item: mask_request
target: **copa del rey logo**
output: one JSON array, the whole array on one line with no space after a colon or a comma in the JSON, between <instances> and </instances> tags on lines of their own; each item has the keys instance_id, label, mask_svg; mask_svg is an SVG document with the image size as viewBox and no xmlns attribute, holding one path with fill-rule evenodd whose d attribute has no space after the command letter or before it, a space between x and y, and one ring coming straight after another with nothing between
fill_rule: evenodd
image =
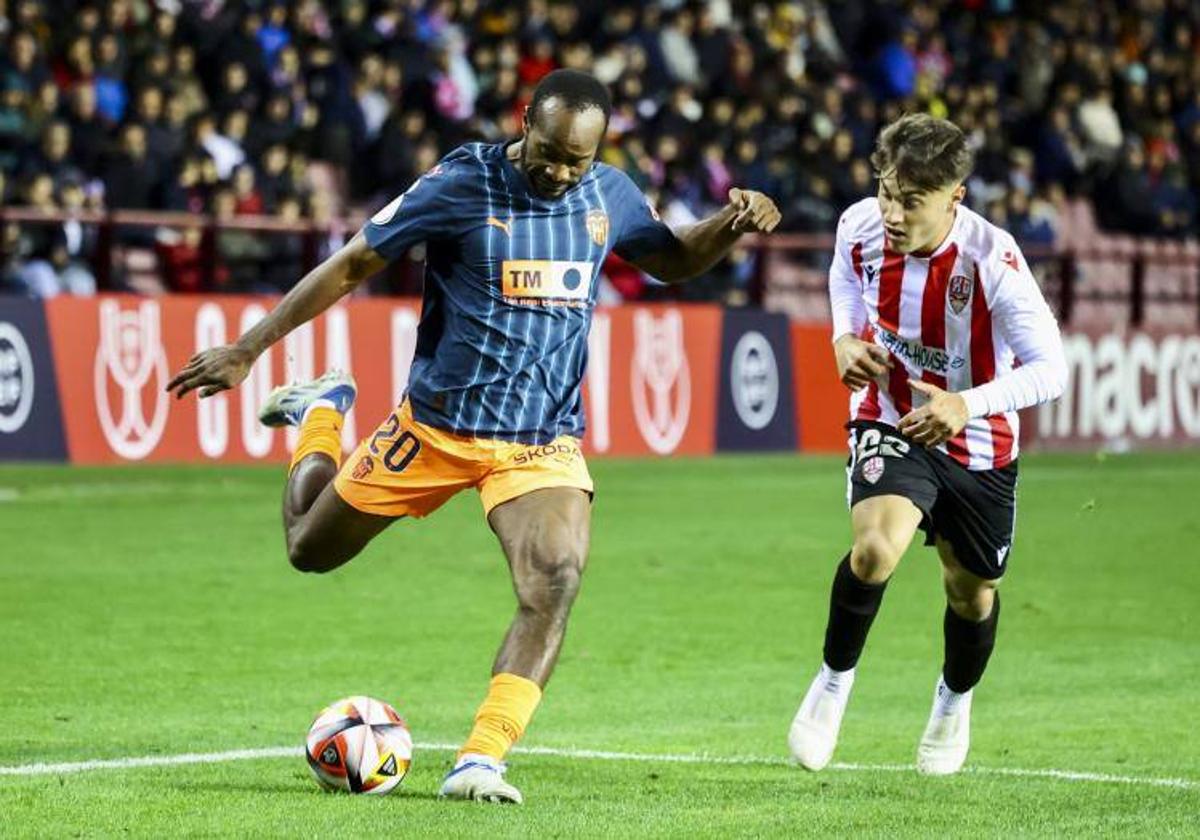
<instances>
[{"instance_id":1,"label":"copa del rey logo","mask_svg":"<svg viewBox=\"0 0 1200 840\"><path fill-rule=\"evenodd\" d=\"M130 460L139 460L150 454L160 441L167 421L169 401L164 389L168 379L167 359L161 341L160 311L157 302L150 300L142 301L134 310L123 310L115 300L102 300L99 307L99 338L94 367L94 381L97 416L106 440L115 453Z\"/></svg>"},{"instance_id":2,"label":"copa del rey logo","mask_svg":"<svg viewBox=\"0 0 1200 840\"><path fill-rule=\"evenodd\" d=\"M687 427L691 409L691 379L684 342L683 318L679 310L668 310L658 319L650 311L638 310L633 317L634 347L631 376L632 400L635 417L640 434L653 451L660 454L669 454L677 448Z\"/></svg>"}]
</instances>

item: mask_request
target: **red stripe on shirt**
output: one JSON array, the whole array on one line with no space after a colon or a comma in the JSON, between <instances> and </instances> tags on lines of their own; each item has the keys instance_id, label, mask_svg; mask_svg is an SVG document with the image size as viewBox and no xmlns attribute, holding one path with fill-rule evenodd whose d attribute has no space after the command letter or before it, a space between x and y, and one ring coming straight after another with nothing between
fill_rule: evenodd
<instances>
[{"instance_id":1,"label":"red stripe on shirt","mask_svg":"<svg viewBox=\"0 0 1200 840\"><path fill-rule=\"evenodd\" d=\"M883 262L880 274L878 301L879 322L882 327L895 333L899 331L902 285L905 266L905 255L885 248Z\"/></svg>"},{"instance_id":2,"label":"red stripe on shirt","mask_svg":"<svg viewBox=\"0 0 1200 840\"><path fill-rule=\"evenodd\" d=\"M988 308L981 278L976 264L974 286L972 294L971 356L972 387L992 381L995 376L995 356L992 331L992 319ZM1002 413L987 416L992 436L994 469L1003 467L1012 461L1013 436L1011 425Z\"/></svg>"},{"instance_id":3,"label":"red stripe on shirt","mask_svg":"<svg viewBox=\"0 0 1200 840\"><path fill-rule=\"evenodd\" d=\"M946 350L946 306L949 280L958 256L958 246L952 243L945 251L931 259L922 297L921 338L923 346ZM947 452L957 461L964 465L968 464L969 456L964 429L947 441ZM942 389L947 389L947 380L945 375L926 370L922 370L922 380Z\"/></svg>"},{"instance_id":4,"label":"red stripe on shirt","mask_svg":"<svg viewBox=\"0 0 1200 840\"><path fill-rule=\"evenodd\" d=\"M851 258L853 271L860 281L860 288L862 284L862 263L861 259L862 249L862 243L859 242L854 244L851 250Z\"/></svg>"}]
</instances>

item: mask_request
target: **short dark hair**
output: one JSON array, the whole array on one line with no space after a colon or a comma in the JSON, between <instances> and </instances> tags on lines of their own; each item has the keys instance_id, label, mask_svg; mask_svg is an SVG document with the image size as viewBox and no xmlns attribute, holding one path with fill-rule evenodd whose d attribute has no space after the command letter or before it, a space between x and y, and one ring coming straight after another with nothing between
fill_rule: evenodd
<instances>
[{"instance_id":1,"label":"short dark hair","mask_svg":"<svg viewBox=\"0 0 1200 840\"><path fill-rule=\"evenodd\" d=\"M569 110L581 112L591 108L599 108L603 113L607 125L612 109L610 94L604 84L590 74L570 69L560 69L547 74L536 86L530 106L531 110L531 119L535 119L543 102L551 98L559 98Z\"/></svg>"},{"instance_id":2,"label":"short dark hair","mask_svg":"<svg viewBox=\"0 0 1200 840\"><path fill-rule=\"evenodd\" d=\"M923 193L963 182L973 169L974 155L962 130L952 122L925 114L908 114L892 122L880 132L871 161L878 178L884 178L894 174L901 185L910 185Z\"/></svg>"}]
</instances>

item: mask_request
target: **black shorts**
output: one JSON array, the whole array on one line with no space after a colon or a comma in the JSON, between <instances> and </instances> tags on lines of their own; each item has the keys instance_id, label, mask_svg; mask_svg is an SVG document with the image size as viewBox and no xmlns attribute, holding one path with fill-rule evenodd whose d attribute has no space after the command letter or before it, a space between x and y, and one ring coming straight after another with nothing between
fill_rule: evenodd
<instances>
[{"instance_id":1,"label":"black shorts","mask_svg":"<svg viewBox=\"0 0 1200 840\"><path fill-rule=\"evenodd\" d=\"M934 545L937 535L949 542L959 562L968 570L984 579L997 579L1004 574L1011 547L1015 523L1017 470L1015 461L1000 469L970 471L944 453L923 447L904 438L896 428L885 424L859 421L851 424L848 498L851 507L864 499L884 495L898 495L909 499L923 514L920 526L926 533L926 545Z\"/></svg>"}]
</instances>

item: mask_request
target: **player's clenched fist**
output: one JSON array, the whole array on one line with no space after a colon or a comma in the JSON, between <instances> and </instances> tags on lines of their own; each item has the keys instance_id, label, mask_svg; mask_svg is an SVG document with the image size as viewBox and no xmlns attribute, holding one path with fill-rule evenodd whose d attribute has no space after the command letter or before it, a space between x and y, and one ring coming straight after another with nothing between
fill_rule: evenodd
<instances>
[{"instance_id":1,"label":"player's clenched fist","mask_svg":"<svg viewBox=\"0 0 1200 840\"><path fill-rule=\"evenodd\" d=\"M865 341L848 333L838 338L834 345L835 354L839 378L846 386L855 391L861 390L873 379L887 372L892 366L888 352L874 343Z\"/></svg>"},{"instance_id":2,"label":"player's clenched fist","mask_svg":"<svg viewBox=\"0 0 1200 840\"><path fill-rule=\"evenodd\" d=\"M755 191L732 188L728 192L729 206L737 212L732 224L733 230L739 233L770 233L781 221L781 214L773 201L766 195Z\"/></svg>"},{"instance_id":3,"label":"player's clenched fist","mask_svg":"<svg viewBox=\"0 0 1200 840\"><path fill-rule=\"evenodd\" d=\"M166 391L174 391L178 399L196 388L200 388L199 397L205 397L235 387L245 379L255 359L252 353L235 345L227 345L203 351L193 356L186 365L166 386Z\"/></svg>"}]
</instances>

